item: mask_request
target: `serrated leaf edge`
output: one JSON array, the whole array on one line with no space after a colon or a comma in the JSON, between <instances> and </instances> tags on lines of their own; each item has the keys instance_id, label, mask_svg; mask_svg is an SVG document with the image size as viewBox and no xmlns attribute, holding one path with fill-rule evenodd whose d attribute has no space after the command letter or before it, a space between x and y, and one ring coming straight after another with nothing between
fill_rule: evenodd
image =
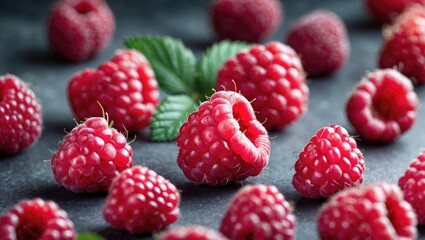
<instances>
[{"instance_id":1,"label":"serrated leaf edge","mask_svg":"<svg viewBox=\"0 0 425 240\"><path fill-rule=\"evenodd\" d=\"M180 128L182 124L186 121L189 114L196 109L196 104L193 99L186 95L176 95L174 96L169 96L164 99L158 107L153 116L150 122L151 136L151 141L169 141L174 140L177 136ZM161 119L162 113L172 113L170 109L174 109L176 114L181 115L176 118ZM164 122L169 122L169 124L164 124ZM169 106L174 106L172 108Z\"/></svg>"}]
</instances>

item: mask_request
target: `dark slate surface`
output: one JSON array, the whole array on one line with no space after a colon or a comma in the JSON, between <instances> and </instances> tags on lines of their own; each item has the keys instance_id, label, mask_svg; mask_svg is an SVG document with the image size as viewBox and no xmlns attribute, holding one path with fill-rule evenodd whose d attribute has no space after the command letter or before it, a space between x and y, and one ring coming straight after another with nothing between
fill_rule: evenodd
<instances>
[{"instance_id":1,"label":"dark slate surface","mask_svg":"<svg viewBox=\"0 0 425 240\"><path fill-rule=\"evenodd\" d=\"M95 67L109 58L117 48L123 48L122 39L126 36L138 34L166 34L180 39L199 56L215 40L208 22L208 0L152 1L109 1L115 15L117 28L112 44L96 58L81 63L71 64L58 59L50 54L45 36L45 24L51 1L34 1L15 0L11 1L0 1L0 74L12 73L29 82L43 104L44 131L39 141L29 149L15 156L0 158L0 213L4 211L22 199L40 197L56 201L70 216L79 232L90 231L99 233L107 239L150 239L150 236L134 236L112 229L103 219L101 211L107 193L91 194L74 194L57 185L52 175L49 162L58 142L64 137L65 130L70 131L75 124L66 97L66 86L72 74L85 68ZM285 20L277 32L267 40L284 40L288 27L296 17L316 8L325 8L334 11L343 18L349 30L351 45L351 54L347 64L336 75L308 80L311 94L308 114L284 131L271 133L271 154L270 163L260 176L221 187L211 187L193 184L186 180L176 164L177 150L175 143L150 143L147 130L140 133L132 144L135 164L143 164L169 179L182 191L181 209L183 215L175 225L202 224L217 229L230 198L241 186L255 183L274 184L295 207L295 212L298 222L296 239L318 239L315 223L317 211L324 200L311 200L303 198L292 188L293 163L308 140L320 127L336 123L344 126L353 132L344 114L344 107L348 94L365 72L376 68L376 60L382 36L380 26L372 21L364 9L360 0L331 0L327 1L309 0L295 1L285 0ZM420 106L417 121L413 128L396 142L386 145L375 145L360 142L360 147L364 152L366 163L365 183L383 181L396 183L410 162L424 146L425 136L423 126L425 122L425 110ZM425 98L425 87L416 87L421 103ZM419 228L420 239L425 239L425 228Z\"/></svg>"}]
</instances>

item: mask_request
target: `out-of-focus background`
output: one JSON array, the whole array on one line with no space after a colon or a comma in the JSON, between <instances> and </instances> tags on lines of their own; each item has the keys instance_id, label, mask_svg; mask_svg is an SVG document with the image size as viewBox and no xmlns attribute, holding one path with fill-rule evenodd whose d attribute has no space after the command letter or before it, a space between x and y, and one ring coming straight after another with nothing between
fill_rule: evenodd
<instances>
[{"instance_id":1,"label":"out-of-focus background","mask_svg":"<svg viewBox=\"0 0 425 240\"><path fill-rule=\"evenodd\" d=\"M43 105L44 130L38 142L18 155L0 158L0 209L1 213L22 199L39 197L56 201L69 215L79 232L95 232L108 239L151 239L150 235L138 236L114 230L104 221L101 211L107 193L89 194L74 194L57 185L54 180L49 162L58 143L75 124L66 96L66 88L71 75L86 68L94 68L111 57L116 50L123 47L123 39L127 36L150 34L155 35L168 35L182 40L186 46L193 50L198 58L216 40L209 19L210 0L172 0L144 1L138 0L108 1L116 20L116 31L111 44L96 57L79 63L69 63L51 54L46 36L46 21L53 1L39 0L35 1L16 0L12 1L0 1L0 76L9 73L14 74L29 83ZM174 142L156 143L150 142L148 129L140 132L132 144L135 164L145 165L167 178L180 189L182 198L181 207L182 216L174 225L202 224L217 229L231 197L243 185L255 183L274 184L294 206L297 223L297 239L318 239L315 220L317 212L324 200L312 200L301 197L292 186L293 165L299 153L312 135L321 127L332 124L339 124L353 131L345 116L344 109L348 95L364 73L377 68L377 55L382 41L381 26L371 18L360 0L284 0L284 20L275 33L264 41L286 41L287 30L296 18L318 8L328 9L339 15L345 23L349 33L351 52L349 59L341 70L332 75L308 80L310 91L309 110L301 119L284 130L271 133L271 154L270 163L260 176L220 187L210 187L191 183L183 175L176 163L178 149ZM424 146L425 138L422 127L425 123L425 111L420 107L416 124L412 129L392 144L382 145L359 143L364 153L366 164L365 183L380 181L396 183L412 159L416 157ZM424 87L417 87L416 91L421 100L425 97ZM425 228L419 227L420 239L425 239Z\"/></svg>"}]
</instances>

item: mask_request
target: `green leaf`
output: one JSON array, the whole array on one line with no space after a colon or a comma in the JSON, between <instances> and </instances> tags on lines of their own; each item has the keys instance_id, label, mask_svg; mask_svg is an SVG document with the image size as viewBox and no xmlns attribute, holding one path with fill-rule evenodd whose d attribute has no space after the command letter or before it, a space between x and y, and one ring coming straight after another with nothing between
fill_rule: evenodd
<instances>
[{"instance_id":1,"label":"green leaf","mask_svg":"<svg viewBox=\"0 0 425 240\"><path fill-rule=\"evenodd\" d=\"M216 79L218 71L223 64L230 58L234 56L241 51L246 49L250 47L250 45L246 43L238 41L234 42L226 40L215 44L208 50L201 59L197 67L198 76L195 80L195 87L202 97L209 96L213 93L213 88L215 88L216 83Z\"/></svg>"},{"instance_id":2,"label":"green leaf","mask_svg":"<svg viewBox=\"0 0 425 240\"><path fill-rule=\"evenodd\" d=\"M177 137L180 128L182 124L186 121L189 114L193 112L196 108L196 104L192 98L186 95L176 95L174 96L167 96L160 104L156 110L150 122L151 138L154 141L169 141L173 140Z\"/></svg>"},{"instance_id":3,"label":"green leaf","mask_svg":"<svg viewBox=\"0 0 425 240\"><path fill-rule=\"evenodd\" d=\"M124 39L126 47L140 51L149 61L155 73L157 81L163 90L170 94L183 94L194 95L193 88L193 81L195 69L196 59L192 51L185 47L181 41L167 36L137 36Z\"/></svg>"},{"instance_id":4,"label":"green leaf","mask_svg":"<svg viewBox=\"0 0 425 240\"><path fill-rule=\"evenodd\" d=\"M102 240L104 239L100 236L92 233L81 233L80 235L79 233L76 239L77 240Z\"/></svg>"}]
</instances>

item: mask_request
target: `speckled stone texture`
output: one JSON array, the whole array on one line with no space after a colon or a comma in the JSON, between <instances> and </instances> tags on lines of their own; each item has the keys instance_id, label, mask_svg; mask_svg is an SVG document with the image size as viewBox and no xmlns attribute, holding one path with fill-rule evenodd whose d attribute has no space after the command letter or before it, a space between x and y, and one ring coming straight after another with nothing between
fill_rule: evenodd
<instances>
[{"instance_id":1,"label":"speckled stone texture","mask_svg":"<svg viewBox=\"0 0 425 240\"><path fill-rule=\"evenodd\" d=\"M148 235L132 235L112 229L102 217L102 210L106 197L106 193L90 194L75 194L56 184L49 163L57 144L75 125L66 97L66 85L73 74L86 68L94 68L111 57L117 48L123 48L123 37L139 34L169 35L181 39L199 57L215 40L209 21L209 0L168 0L152 1L144 0L108 1L116 19L116 32L110 46L95 58L79 63L65 62L50 54L46 33L46 23L51 1L45 0L0 0L0 74L13 73L29 83L43 105L44 129L42 136L36 144L20 154L9 157L0 157L0 209L2 213L22 199L38 197L56 201L60 207L67 211L78 232L89 231L99 233L107 239L153 239ZM263 42L286 39L288 28L297 17L318 8L325 8L333 11L343 19L347 26L352 50L348 61L340 71L327 77L308 79L310 98L308 112L298 121L284 130L270 133L271 153L269 165L259 176L221 187L211 187L193 184L186 179L176 164L178 150L175 142L157 143L150 142L148 130L140 132L132 144L134 165L143 164L171 181L181 192L181 218L171 226L196 224L205 225L217 230L231 197L243 185L258 183L275 185L288 201L294 204L294 213L298 221L296 239L318 239L316 224L317 211L324 201L302 198L290 184L294 173L293 165L308 139L320 128L332 124L343 125L351 134L356 135L346 118L344 110L348 96L365 72L374 70L377 66L377 55L382 41L381 28L368 14L360 0L285 0L285 20L276 33ZM416 124L395 142L387 145L374 145L359 140L359 148L363 151L366 165L364 183L383 181L395 183L424 145L425 108L419 108ZM416 87L416 91L421 102L425 97L425 87ZM425 239L425 228L419 227L419 239Z\"/></svg>"}]
</instances>

